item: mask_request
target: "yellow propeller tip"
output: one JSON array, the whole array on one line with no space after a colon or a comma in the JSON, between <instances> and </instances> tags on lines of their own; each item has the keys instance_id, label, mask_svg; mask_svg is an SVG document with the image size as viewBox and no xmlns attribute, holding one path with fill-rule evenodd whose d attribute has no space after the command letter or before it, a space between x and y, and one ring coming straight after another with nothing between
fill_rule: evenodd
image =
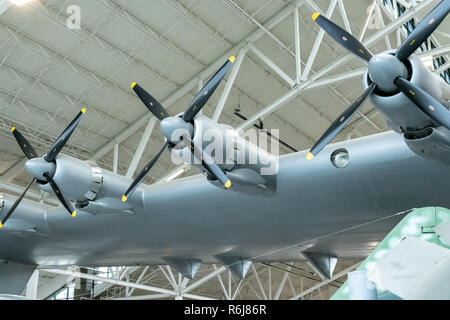
<instances>
[{"instance_id":1,"label":"yellow propeller tip","mask_svg":"<svg viewBox=\"0 0 450 320\"><path fill-rule=\"evenodd\" d=\"M306 157L308 160L312 160L315 156L310 152L308 152L308 155L307 153Z\"/></svg>"},{"instance_id":2,"label":"yellow propeller tip","mask_svg":"<svg viewBox=\"0 0 450 320\"><path fill-rule=\"evenodd\" d=\"M235 59L235 56L232 56L228 59L233 63L234 63Z\"/></svg>"},{"instance_id":3,"label":"yellow propeller tip","mask_svg":"<svg viewBox=\"0 0 450 320\"><path fill-rule=\"evenodd\" d=\"M14 132L16 129L16 127L12 127L11 130L11 132Z\"/></svg>"},{"instance_id":4,"label":"yellow propeller tip","mask_svg":"<svg viewBox=\"0 0 450 320\"><path fill-rule=\"evenodd\" d=\"M71 215L73 216L71 217L76 217L77 213L76 211L73 211Z\"/></svg>"},{"instance_id":5,"label":"yellow propeller tip","mask_svg":"<svg viewBox=\"0 0 450 320\"><path fill-rule=\"evenodd\" d=\"M231 182L229 179L225 184L225 186L227 189L231 187Z\"/></svg>"},{"instance_id":6,"label":"yellow propeller tip","mask_svg":"<svg viewBox=\"0 0 450 320\"><path fill-rule=\"evenodd\" d=\"M81 111L83 114L86 112L86 108L82 108Z\"/></svg>"},{"instance_id":7,"label":"yellow propeller tip","mask_svg":"<svg viewBox=\"0 0 450 320\"><path fill-rule=\"evenodd\" d=\"M124 194L122 197L122 202L126 202L127 200L127 198Z\"/></svg>"},{"instance_id":8,"label":"yellow propeller tip","mask_svg":"<svg viewBox=\"0 0 450 320\"><path fill-rule=\"evenodd\" d=\"M315 20L321 15L317 12L316 12L312 15L312 19Z\"/></svg>"},{"instance_id":9,"label":"yellow propeller tip","mask_svg":"<svg viewBox=\"0 0 450 320\"><path fill-rule=\"evenodd\" d=\"M0 221L0 230L3 226L3 225Z\"/></svg>"},{"instance_id":10,"label":"yellow propeller tip","mask_svg":"<svg viewBox=\"0 0 450 320\"><path fill-rule=\"evenodd\" d=\"M134 88L136 84L136 82L132 82L131 87L132 88Z\"/></svg>"}]
</instances>

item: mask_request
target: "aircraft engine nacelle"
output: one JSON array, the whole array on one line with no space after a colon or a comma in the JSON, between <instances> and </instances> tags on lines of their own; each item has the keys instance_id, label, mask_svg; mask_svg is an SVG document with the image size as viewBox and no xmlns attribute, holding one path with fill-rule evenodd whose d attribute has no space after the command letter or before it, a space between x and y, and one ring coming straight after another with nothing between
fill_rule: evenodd
<instances>
[{"instance_id":1,"label":"aircraft engine nacelle","mask_svg":"<svg viewBox=\"0 0 450 320\"><path fill-rule=\"evenodd\" d=\"M446 164L450 164L450 131L443 126L435 128L431 127L416 131L408 131L403 134L403 138L411 150L422 156L433 159Z\"/></svg>"},{"instance_id":2,"label":"aircraft engine nacelle","mask_svg":"<svg viewBox=\"0 0 450 320\"><path fill-rule=\"evenodd\" d=\"M230 126L218 123L204 116L198 115L194 120L194 132L193 141L196 145L201 146L226 173L232 183L231 190L249 194L273 194L276 189L276 177L278 170L278 158L272 155L256 145L258 138L256 132L254 137L248 137L250 141L240 136L236 130ZM202 164L197 160L193 156L189 145L181 149L171 148L171 156L181 162L188 163L204 171ZM208 180L214 185L222 189L223 185L218 181L208 175Z\"/></svg>"},{"instance_id":3,"label":"aircraft engine nacelle","mask_svg":"<svg viewBox=\"0 0 450 320\"><path fill-rule=\"evenodd\" d=\"M369 98L375 107L386 117L388 126L399 133L407 131L414 131L423 129L430 126L435 127L440 125L434 121L418 108L399 90L388 93L376 88ZM408 80L416 86L424 90L448 108L448 103L441 98L445 96L444 87L438 76L433 73L428 69L424 65L419 57L412 55L406 60L405 65L408 71ZM367 71L362 82L366 89L372 82ZM387 51L387 53L395 53L392 51Z\"/></svg>"},{"instance_id":4,"label":"aircraft engine nacelle","mask_svg":"<svg viewBox=\"0 0 450 320\"><path fill-rule=\"evenodd\" d=\"M75 200L80 202L95 199L101 187L103 181L102 170L93 162L80 160L66 155L60 154L55 160L56 166L53 178L61 190L62 194L71 200ZM40 188L44 191L51 193L54 193L48 183L44 184L40 183Z\"/></svg>"}]
</instances>

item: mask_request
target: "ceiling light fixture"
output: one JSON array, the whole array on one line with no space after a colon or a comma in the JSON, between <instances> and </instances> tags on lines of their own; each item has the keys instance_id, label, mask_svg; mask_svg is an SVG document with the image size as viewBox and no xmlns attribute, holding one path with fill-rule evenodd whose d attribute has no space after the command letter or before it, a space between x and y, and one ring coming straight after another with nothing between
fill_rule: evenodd
<instances>
[{"instance_id":1,"label":"ceiling light fixture","mask_svg":"<svg viewBox=\"0 0 450 320\"><path fill-rule=\"evenodd\" d=\"M184 172L184 169L181 169L177 171L168 177L166 180L168 182L174 179L180 175Z\"/></svg>"},{"instance_id":2,"label":"ceiling light fixture","mask_svg":"<svg viewBox=\"0 0 450 320\"><path fill-rule=\"evenodd\" d=\"M434 69L433 57L431 56L425 56L427 57L422 57L421 60L424 65L428 68L433 71Z\"/></svg>"},{"instance_id":3,"label":"ceiling light fixture","mask_svg":"<svg viewBox=\"0 0 450 320\"><path fill-rule=\"evenodd\" d=\"M16 5L17 6L21 6L31 1L32 0L9 0L11 3Z\"/></svg>"}]
</instances>

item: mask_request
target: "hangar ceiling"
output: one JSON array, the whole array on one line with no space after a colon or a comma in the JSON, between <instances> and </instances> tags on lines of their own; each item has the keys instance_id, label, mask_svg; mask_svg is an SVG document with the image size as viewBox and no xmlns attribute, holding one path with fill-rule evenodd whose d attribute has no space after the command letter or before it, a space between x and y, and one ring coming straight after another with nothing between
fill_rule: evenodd
<instances>
[{"instance_id":1,"label":"hangar ceiling","mask_svg":"<svg viewBox=\"0 0 450 320\"><path fill-rule=\"evenodd\" d=\"M309 148L334 119L361 93L363 63L348 54L328 36L323 34L310 17L313 12L331 13L331 20L360 36L373 53L397 47L398 41L406 36L406 29L400 27L413 17L419 20L439 1L415 1L397 0L398 5L411 9L398 19L390 9L391 1L371 0L358 1L326 0L145 0L137 1L115 0L34 0L22 6L10 5L0 16L0 178L3 189L14 192L16 186L25 186L30 179L23 168L25 159L10 132L11 126L17 126L42 155L82 107L89 109L63 152L81 159L97 161L102 168L113 170L114 144L118 149L118 173L125 175L140 171L164 142L160 130L153 130L148 141L142 138L149 122L150 114L130 88L131 81L138 82L167 107L172 114L184 111L198 89L230 55L242 55L243 61L218 120L237 128L246 128L261 119L265 129L280 129L280 138L293 148L279 146L281 154ZM378 133L388 129L383 118L368 101L348 126L336 139L341 140ZM441 56L445 59L443 66L436 68L438 73L448 70L449 36L450 22L447 18L431 38L435 46L434 57ZM162 157L147 178L146 183L155 183L176 169L167 152ZM67 28L67 8L74 5L81 9L81 29ZM294 10L298 7L301 67L301 76L297 80ZM213 117L229 75L202 111L206 116ZM134 157L138 168L128 169L140 143L144 147L142 157ZM183 175L199 173L196 169L187 169ZM422 58L431 55L424 51ZM240 116L234 114L238 106Z\"/></svg>"}]
</instances>

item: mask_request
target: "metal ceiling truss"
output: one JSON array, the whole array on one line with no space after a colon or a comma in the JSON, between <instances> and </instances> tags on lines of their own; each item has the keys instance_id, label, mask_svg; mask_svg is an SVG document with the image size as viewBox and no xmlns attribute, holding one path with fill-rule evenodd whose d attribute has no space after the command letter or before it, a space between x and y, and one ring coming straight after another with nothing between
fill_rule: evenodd
<instances>
[{"instance_id":1,"label":"metal ceiling truss","mask_svg":"<svg viewBox=\"0 0 450 320\"><path fill-rule=\"evenodd\" d=\"M245 44L241 44L241 48L240 55L244 55L243 50L250 49L259 57L274 71L293 88L286 94L258 113L241 125L238 129L243 130L247 128L257 121L293 99L301 92L309 87L313 88L317 87L314 82L321 76L349 59L349 56L344 56L345 60L339 63L334 63L323 69L306 81L305 80L312 67L314 60L323 38L320 31L316 40L316 44L313 48L306 64L306 68L301 77L304 81L301 86L288 76L268 58L253 45L250 41L246 41ZM399 22L390 24L389 26L378 32L364 43L368 45L375 43L379 38L383 37L387 40L387 35L393 30L402 26L403 23L408 20L407 13L402 16ZM340 81L359 76L363 74L364 70L362 69L327 79L329 82L323 81L321 85L329 83L334 84ZM214 114L214 118L218 119L222 110L236 75L231 78L231 85L227 84L218 106ZM359 113L361 117L370 123L379 132L382 130L367 117ZM331 15L338 1L332 1L326 15ZM301 58L297 54L295 58L297 73L301 68ZM344 6L341 3L339 6L343 20L347 19ZM293 7L294 17L296 12L303 1L296 1ZM119 136L124 139L134 130L129 128L125 134ZM305 1L314 9L318 8L312 0ZM266 33L268 29L265 27L256 30L254 33L258 31ZM274 24L270 24L274 17L267 22L270 28L274 27ZM349 102L339 93L338 97L342 99L347 103ZM101 151L103 152L109 151L111 144ZM216 61L216 64L223 60L222 57ZM296 48L298 49L300 44L296 42ZM422 9L426 6L422 5L418 10ZM142 125L140 122L136 127ZM283 13L288 15L288 11ZM298 27L295 22L294 27ZM252 38L252 34L247 38ZM308 63L312 66L308 68ZM168 104L163 102L164 106ZM175 95L174 93L169 98ZM337 93L335 89L332 90Z\"/></svg>"},{"instance_id":2,"label":"metal ceiling truss","mask_svg":"<svg viewBox=\"0 0 450 320\"><path fill-rule=\"evenodd\" d=\"M233 276L229 269L223 266L211 265L204 265L198 276L193 280L184 277L179 273L174 272L170 266L121 267L110 267L105 277L95 274L76 272L72 267L67 270L59 269L41 269L40 272L65 276L71 279L84 278L98 283L93 290L95 299L122 300L184 299L209 300L224 299L228 300L247 299L272 300L285 299L295 300L309 298L328 299L334 291L341 286L347 273L355 269L361 263L359 262L348 267L340 266L341 271L329 279L323 280L305 263L291 263L253 264L245 279L240 279ZM325 294L319 290L330 287ZM37 294L41 296L51 294L47 293ZM58 277L54 281L61 281ZM301 293L296 293L299 288Z\"/></svg>"},{"instance_id":3,"label":"metal ceiling truss","mask_svg":"<svg viewBox=\"0 0 450 320\"><path fill-rule=\"evenodd\" d=\"M117 60L148 78L170 89L171 93L162 99L162 104L169 108L182 97L192 92L231 55L238 53L237 61L227 80L213 116L215 120L219 119L232 88L246 95L258 105L263 106L256 99L235 85L235 80L245 56L262 71L266 69L247 55L248 49L278 77L272 77L289 90L238 126L237 130L245 130L256 122L269 116L303 92L325 86L331 89L336 96L347 104L348 100L333 87L336 83L361 77L366 72L364 68L344 72L336 75L325 77L332 70L349 62L352 56L348 54L337 58L317 72L313 67L319 48L325 44L323 30L319 30L314 44L306 60L302 61L301 54L299 9L306 8L321 12L314 0L296 0L291 2L263 24L259 23L254 16L249 14L232 0L223 0L247 22L255 24L257 28L237 45L231 42L192 11L176 1L170 0L165 1L180 12L200 29L207 32L218 41L231 47L208 66L146 23L114 0L99 2L113 13L143 31L152 40L147 43L138 43L130 52L103 38L94 30L84 28L72 31L83 39L107 52ZM9 64L6 57L0 64L0 68L8 68L16 78L5 77L20 84L16 91L2 90L7 96L2 99L5 104L18 101L25 109L34 108L46 113L52 123L57 119L68 121L67 102L75 109L84 104L92 93L99 87L106 92L118 94L124 99L108 109L103 106L90 106L100 119L111 119L111 111L128 101L136 99L133 92L111 79L115 74L106 77L67 56L70 48L64 53L47 47L32 37L1 22L0 27L3 31L0 36L15 44L9 53L19 46L37 54L48 62L37 76ZM104 293L113 287L126 287L126 291L109 297L120 299L158 299L162 298L219 299L235 299L240 297L244 287L260 299L278 299L285 290L292 290L292 299L301 299L328 285L356 267L358 263L340 272L329 280L321 281L305 290L301 278L301 293L297 293L293 284L293 264L282 270L283 274L275 292L272 287L272 274L275 269L271 266L252 267L245 280L235 282L229 270L224 280L223 275L228 268L215 266L199 280L193 281L173 272L170 266L148 267L124 267L111 273L112 277L108 278L66 270L50 269L45 272L105 282ZM111 139L103 136L108 142L94 152L88 150L81 144L68 144L66 152L71 155L98 161L101 165L113 168L114 172L127 170L127 177L132 177L143 155L156 121L147 111L143 110L137 121L130 125L114 117L111 126L117 121L128 127ZM393 9L386 7L378 0L374 0L359 36L365 46L371 46L383 39L387 49L393 46L388 37L392 32L396 33L397 46L406 33L402 25L431 4L427 2L415 2L414 6L400 0L394 1ZM154 41L158 42L190 64L203 69L198 74L182 85L172 81L159 70L154 69L135 57L137 52L141 52ZM43 81L41 77L55 66L74 73L86 80L87 84L80 95L74 96ZM295 79L293 79L252 43L266 35L277 44L295 65ZM129 166L119 161L119 144L146 125L146 128L138 146ZM31 126L21 123L21 130L40 149L46 150L56 136L40 133L44 123ZM20 94L26 88L52 98L62 106L48 113L44 108L22 98ZM287 46L270 30L292 15L295 38L293 45ZM47 2L42 2L33 8L59 24L65 24L66 14ZM332 0L324 15L330 17L338 6L346 31L353 32L342 0ZM376 111L371 110L365 114L360 114L343 133L348 134L364 121L368 122L378 131L382 130L370 119L376 115ZM371 14L379 15L383 27L364 40ZM202 288L211 281L218 281L221 290L214 296L202 295ZM450 45L418 53L419 56L446 55L450 52ZM1 179L11 180L17 176L23 163L22 158ZM1 134L9 137L9 130L12 120L1 117L0 122ZM166 287L150 286L145 283L159 277L159 281L166 281ZM409 9L399 17L395 8L397 1ZM2 187L15 193L20 191L16 186L0 181ZM162 181L178 170L186 168L185 164L173 170L157 181ZM133 296L136 289L153 293L148 295ZM263 288L262 272L268 280L268 291ZM30 192L29 197L42 200L42 194ZM449 67L448 62L435 71L441 72ZM114 148L113 159L104 157ZM94 129L80 125L81 130L88 132ZM384 24L383 13L391 21ZM47 199L48 203L57 204L53 199ZM136 282L128 280L137 275ZM309 142L315 139L304 135ZM101 137L101 132L95 131L96 136ZM323 117L318 110L311 107Z\"/></svg>"},{"instance_id":4,"label":"metal ceiling truss","mask_svg":"<svg viewBox=\"0 0 450 320\"><path fill-rule=\"evenodd\" d=\"M342 56L318 72L312 68L318 49L323 42L323 34L320 30L306 63L301 61L300 50L298 15L299 8L306 2L312 10L319 10L313 0L298 0L292 2L276 14L263 25L259 24L242 9L237 9L259 27L256 30L221 56L213 63L181 87L164 78L162 80L178 88L163 100L164 106L169 106L198 86L199 82L215 71L224 58L239 50L238 61L226 83L213 117L218 120L234 83L241 63L248 49L255 53L266 65L286 82L290 90L254 115L238 127L238 130L245 130L256 122L268 116L303 92L326 85L340 99L349 104L346 99L331 86L341 81L359 77L364 73L364 69L353 70L323 79L323 75L350 59L350 55ZM292 79L251 43L266 35L275 38L270 30L285 19L293 13L296 38L294 44L295 48L294 59L296 67L296 80ZM99 87L109 90L121 89L121 95L127 99L135 98L129 90L121 87L109 78L105 78L63 55L45 47L35 40L4 25L12 36L6 38L29 50L34 51L59 67L68 68L90 82L86 90ZM91 160L99 160L117 145L134 133L147 123L147 127L129 166L126 175L131 177L136 170L152 131L149 126L152 122L150 114L146 112L140 119L123 131L90 156ZM62 92L39 78L8 65L6 59L1 63L13 70L22 83L22 88L31 84L32 89L53 97L59 95L61 106L69 101L73 107L85 101L90 93L82 97L73 97L67 92ZM84 39L100 46L122 61L133 64L135 69L154 79L161 80L161 75L147 66L142 67L142 62L135 60L121 49L95 34L95 30L84 29L82 35ZM402 25L416 13L428 6L425 2L411 8L398 19L381 29L363 42L367 46L375 43L394 31L402 29ZM102 3L115 13L143 29L145 24L112 1L109 5ZM46 4L37 10L59 23L63 23L65 14ZM193 15L191 11L172 1L168 2L186 14L203 30L207 29L210 34L213 29L205 27L206 23L197 16ZM330 16L337 5L338 6L346 28L351 30L342 1L332 0L325 15ZM448 46L421 53L421 55L442 55L450 50ZM82 146L75 146L71 143L67 153L80 154ZM92 106L100 118L106 117L100 106ZM378 131L382 130L366 116L360 113L360 117L369 122ZM292 53L289 48L278 39L274 40L286 51ZM216 32L214 37L220 37L220 41L233 45L223 36ZM18 167L7 175L7 179L21 172ZM103 159L108 163L108 167L114 167L115 160ZM346 131L350 131L360 119L356 118ZM7 92L8 96L13 94L16 100L21 101L18 93ZM150 36L156 31L149 26L146 34ZM27 135L35 137L39 131L29 128L32 132ZM155 41L162 42L160 34L151 38ZM312 144L314 138L303 135ZM188 60L200 62L192 56ZM83 150L86 158L90 150ZM18 76L19 72L23 74L29 79ZM374 1L373 6L375 11L378 2ZM312 109L324 117L320 112L310 105ZM177 45L170 43L172 51ZM234 2L226 1L237 8ZM41 71L46 73L48 66ZM366 32L363 28L361 36ZM305 66L302 72L302 62ZM3 127L10 126L3 123ZM371 17L371 11L367 19ZM41 48L38 52L35 48ZM122 167L128 167L122 163Z\"/></svg>"}]
</instances>

